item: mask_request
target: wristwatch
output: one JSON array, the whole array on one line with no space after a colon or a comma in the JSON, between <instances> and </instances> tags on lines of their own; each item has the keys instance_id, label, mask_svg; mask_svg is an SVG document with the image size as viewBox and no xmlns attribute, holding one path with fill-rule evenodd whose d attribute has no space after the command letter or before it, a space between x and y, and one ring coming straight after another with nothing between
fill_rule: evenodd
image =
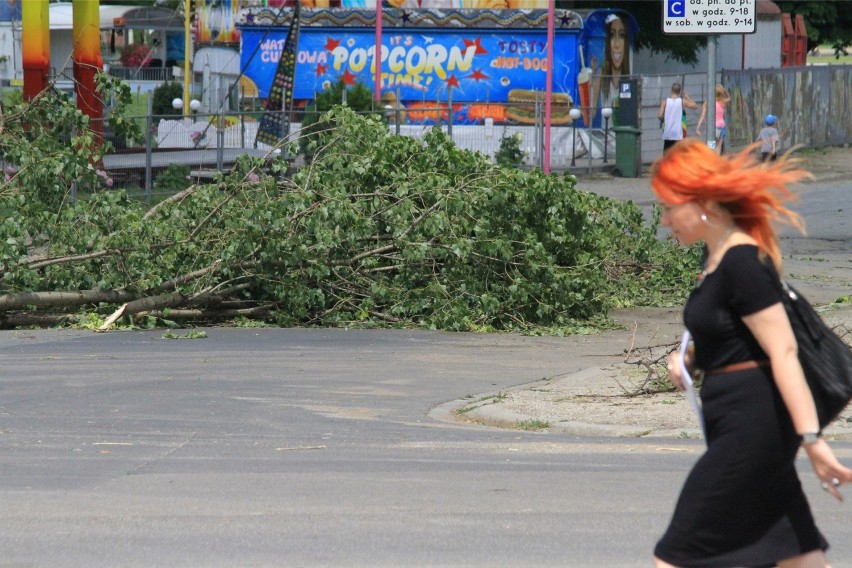
<instances>
[{"instance_id":1,"label":"wristwatch","mask_svg":"<svg viewBox=\"0 0 852 568\"><path fill-rule=\"evenodd\" d=\"M821 431L817 430L818 431L813 431L805 432L799 435L800 445L811 445L817 442L821 437Z\"/></svg>"}]
</instances>

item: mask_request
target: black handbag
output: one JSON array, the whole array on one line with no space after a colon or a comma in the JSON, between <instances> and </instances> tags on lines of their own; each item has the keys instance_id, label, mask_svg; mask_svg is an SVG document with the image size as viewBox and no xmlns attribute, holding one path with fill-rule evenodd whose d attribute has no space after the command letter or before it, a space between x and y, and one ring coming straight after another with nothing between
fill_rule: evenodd
<instances>
[{"instance_id":1,"label":"black handbag","mask_svg":"<svg viewBox=\"0 0 852 568\"><path fill-rule=\"evenodd\" d=\"M783 303L798 345L798 356L816 406L820 428L824 428L840 414L852 399L852 350L821 318L806 299L788 283L782 282L783 292Z\"/></svg>"}]
</instances>

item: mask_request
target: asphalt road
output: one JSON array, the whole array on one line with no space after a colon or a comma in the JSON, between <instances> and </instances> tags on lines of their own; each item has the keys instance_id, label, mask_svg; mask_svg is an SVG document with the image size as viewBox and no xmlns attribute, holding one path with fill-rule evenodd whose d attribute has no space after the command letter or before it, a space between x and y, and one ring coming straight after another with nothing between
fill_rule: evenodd
<instances>
[{"instance_id":1,"label":"asphalt road","mask_svg":"<svg viewBox=\"0 0 852 568\"><path fill-rule=\"evenodd\" d=\"M162 340L162 331L95 333L62 331L3 332L0 342L0 567L302 566L647 566L654 540L663 531L684 476L702 449L700 442L684 440L618 440L493 429L432 418L429 411L448 400L472 397L581 367L585 362L571 359L572 339L393 331L210 328L207 339ZM852 566L852 525L848 508L828 500L803 462L803 476L821 526L835 547L834 567ZM838 450L849 461L852 446L840 444Z\"/></svg>"}]
</instances>

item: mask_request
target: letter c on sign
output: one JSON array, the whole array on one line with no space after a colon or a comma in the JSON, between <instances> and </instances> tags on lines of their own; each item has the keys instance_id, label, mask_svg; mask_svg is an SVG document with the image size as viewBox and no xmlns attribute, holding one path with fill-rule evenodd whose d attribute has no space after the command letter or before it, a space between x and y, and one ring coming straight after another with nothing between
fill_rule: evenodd
<instances>
[{"instance_id":1,"label":"letter c on sign","mask_svg":"<svg viewBox=\"0 0 852 568\"><path fill-rule=\"evenodd\" d=\"M667 17L685 17L685 0L668 0L668 12Z\"/></svg>"}]
</instances>

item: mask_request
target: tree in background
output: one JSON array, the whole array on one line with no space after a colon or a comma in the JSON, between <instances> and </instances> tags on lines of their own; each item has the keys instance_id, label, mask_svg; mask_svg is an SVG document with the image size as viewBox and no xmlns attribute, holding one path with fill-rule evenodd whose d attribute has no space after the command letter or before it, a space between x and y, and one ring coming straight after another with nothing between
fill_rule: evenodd
<instances>
[{"instance_id":1,"label":"tree in background","mask_svg":"<svg viewBox=\"0 0 852 568\"><path fill-rule=\"evenodd\" d=\"M180 115L183 111L173 108L172 103L173 99L178 98L183 98L183 86L176 82L168 81L154 88L152 96L152 112L154 116Z\"/></svg>"},{"instance_id":2,"label":"tree in background","mask_svg":"<svg viewBox=\"0 0 852 568\"><path fill-rule=\"evenodd\" d=\"M852 43L852 6L847 2L831 2L823 0L812 0L808 1L780 1L776 2L783 12L788 12L794 16L800 14L804 17L808 35L808 52L820 45L830 45L835 52L835 56L839 58Z\"/></svg>"}]
</instances>

